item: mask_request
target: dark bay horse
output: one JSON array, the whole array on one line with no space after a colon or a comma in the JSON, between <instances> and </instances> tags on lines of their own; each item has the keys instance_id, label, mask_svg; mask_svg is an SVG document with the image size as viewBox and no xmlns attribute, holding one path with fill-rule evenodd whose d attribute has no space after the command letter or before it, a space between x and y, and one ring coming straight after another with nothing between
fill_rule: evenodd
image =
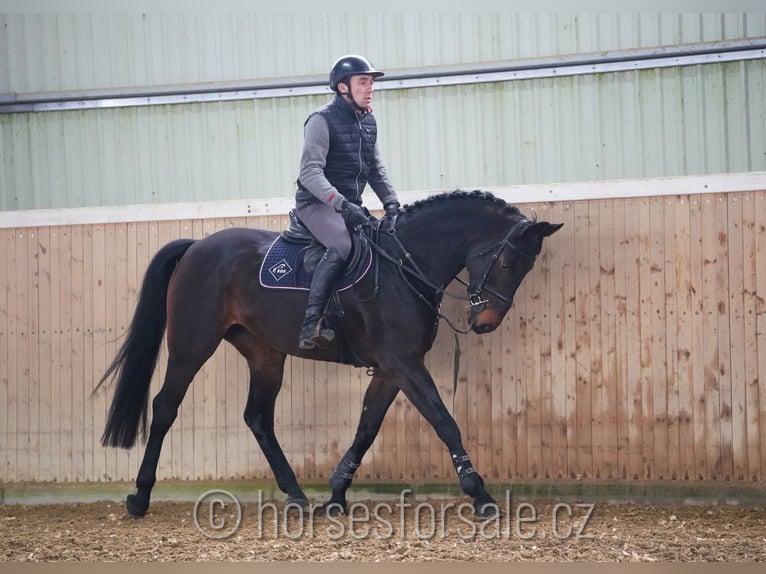
<instances>
[{"instance_id":1,"label":"dark bay horse","mask_svg":"<svg viewBox=\"0 0 766 574\"><path fill-rule=\"evenodd\" d=\"M404 207L397 216L381 220L378 244L380 248L378 273L368 273L355 288L341 292L343 332L354 353L373 369L355 438L329 479L332 495L326 506L346 509L346 492L363 457L375 439L387 410L401 390L431 425L449 450L462 491L473 498L477 517L494 515L494 501L463 447L460 430L446 408L423 361L434 341L444 289L465 268L467 272L468 325L478 334L494 331L512 305L513 297L541 251L543 240L564 225L530 220L516 208L486 192L454 192L433 196ZM169 358L164 383L154 399L147 446L136 480L137 492L127 497L126 506L131 516L142 517L148 509L163 440L194 377L224 339L233 345L246 359L250 370L250 387L243 418L254 435L290 504L309 504L274 433L274 412L287 354L320 361L345 362L337 338L327 349L299 350L298 335L307 299L306 291L267 290L258 283L260 265L277 232L232 227L199 240L180 239L163 246L150 262L126 339L99 386L116 374L117 382L102 441L105 446L132 448L140 431L146 432L149 387L165 330ZM377 286L376 297L360 297L355 291L372 294Z\"/></svg>"}]
</instances>

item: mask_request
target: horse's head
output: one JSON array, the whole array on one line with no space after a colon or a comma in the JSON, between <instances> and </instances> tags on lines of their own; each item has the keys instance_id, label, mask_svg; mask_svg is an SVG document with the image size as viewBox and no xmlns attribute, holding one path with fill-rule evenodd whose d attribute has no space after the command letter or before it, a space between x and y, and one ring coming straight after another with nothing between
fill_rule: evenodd
<instances>
[{"instance_id":1,"label":"horse's head","mask_svg":"<svg viewBox=\"0 0 766 574\"><path fill-rule=\"evenodd\" d=\"M465 262L469 277L468 289L470 298L469 325L474 332L481 334L491 332L498 327L511 306L516 292L527 274L533 267L536 259L541 250L544 238L551 235L564 225L540 221L531 221L522 217L512 222L502 237L483 240L472 245L467 254Z\"/></svg>"}]
</instances>

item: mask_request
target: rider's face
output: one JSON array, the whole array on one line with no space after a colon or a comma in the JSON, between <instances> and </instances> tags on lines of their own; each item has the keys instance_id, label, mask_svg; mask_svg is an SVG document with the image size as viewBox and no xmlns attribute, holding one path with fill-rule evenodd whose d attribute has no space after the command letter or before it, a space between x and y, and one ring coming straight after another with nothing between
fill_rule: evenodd
<instances>
[{"instance_id":1,"label":"rider's face","mask_svg":"<svg viewBox=\"0 0 766 574\"><path fill-rule=\"evenodd\" d=\"M354 75L349 78L350 94L350 98L344 84L339 84L339 88L343 94L353 100L356 105L362 108L366 108L370 106L374 89L374 79L372 75Z\"/></svg>"}]
</instances>

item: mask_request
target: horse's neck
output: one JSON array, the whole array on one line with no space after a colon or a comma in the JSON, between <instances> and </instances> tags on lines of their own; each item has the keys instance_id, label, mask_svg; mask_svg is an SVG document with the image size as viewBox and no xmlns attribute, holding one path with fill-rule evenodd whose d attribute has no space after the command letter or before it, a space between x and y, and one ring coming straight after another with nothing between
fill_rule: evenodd
<instances>
[{"instance_id":1,"label":"horse's neck","mask_svg":"<svg viewBox=\"0 0 766 574\"><path fill-rule=\"evenodd\" d=\"M470 242L468 238L480 236L482 229L481 219L477 217L460 217L460 225L455 225L454 213L450 218L434 214L420 217L408 222L399 229L398 234L401 242L416 264L431 281L445 286L464 268L466 251Z\"/></svg>"}]
</instances>

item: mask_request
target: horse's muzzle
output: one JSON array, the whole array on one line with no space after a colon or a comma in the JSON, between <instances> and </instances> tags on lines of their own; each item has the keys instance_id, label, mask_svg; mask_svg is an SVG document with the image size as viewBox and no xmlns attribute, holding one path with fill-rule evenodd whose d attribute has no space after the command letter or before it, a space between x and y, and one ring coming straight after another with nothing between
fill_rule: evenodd
<instances>
[{"instance_id":1,"label":"horse's muzzle","mask_svg":"<svg viewBox=\"0 0 766 574\"><path fill-rule=\"evenodd\" d=\"M485 309L475 315L472 314L470 324L473 331L478 334L484 334L494 331L500 324L504 316L493 309Z\"/></svg>"}]
</instances>

